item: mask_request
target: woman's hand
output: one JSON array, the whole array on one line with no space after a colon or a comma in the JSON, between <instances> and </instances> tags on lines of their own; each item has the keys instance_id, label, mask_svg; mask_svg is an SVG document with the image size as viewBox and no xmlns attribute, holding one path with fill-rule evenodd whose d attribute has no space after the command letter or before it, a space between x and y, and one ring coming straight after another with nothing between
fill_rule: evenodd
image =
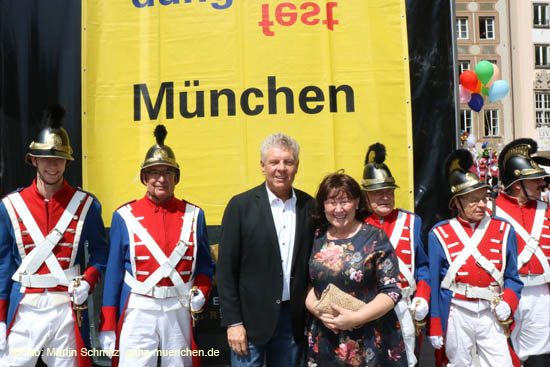
<instances>
[{"instance_id":1,"label":"woman's hand","mask_svg":"<svg viewBox=\"0 0 550 367\"><path fill-rule=\"evenodd\" d=\"M310 286L310 287L307 293L305 303L306 307L310 313L314 315L315 317L320 318L320 314L318 310L314 307L319 303L319 301L315 294L314 288Z\"/></svg>"},{"instance_id":2,"label":"woman's hand","mask_svg":"<svg viewBox=\"0 0 550 367\"><path fill-rule=\"evenodd\" d=\"M331 304L332 309L337 312L337 316L333 316L329 314L322 314L320 319L326 327L330 329L334 332L341 330L351 330L362 326L361 318L358 311L353 311L345 309L335 304Z\"/></svg>"}]
</instances>

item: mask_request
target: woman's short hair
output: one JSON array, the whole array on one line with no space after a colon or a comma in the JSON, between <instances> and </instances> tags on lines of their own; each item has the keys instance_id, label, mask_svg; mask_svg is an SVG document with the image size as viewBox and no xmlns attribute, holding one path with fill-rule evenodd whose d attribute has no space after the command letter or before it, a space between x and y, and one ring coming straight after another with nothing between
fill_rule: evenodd
<instances>
[{"instance_id":1,"label":"woman's short hair","mask_svg":"<svg viewBox=\"0 0 550 367\"><path fill-rule=\"evenodd\" d=\"M261 159L262 162L266 163L265 160L269 149L273 147L277 147L285 150L292 151L295 161L299 161L299 156L300 148L296 140L289 136L283 133L273 133L265 138L260 147Z\"/></svg>"},{"instance_id":2,"label":"woman's short hair","mask_svg":"<svg viewBox=\"0 0 550 367\"><path fill-rule=\"evenodd\" d=\"M359 198L359 204L355 216L356 219L362 222L368 217L370 213L368 207L364 194L356 180L354 180L351 176L339 171L325 177L319 186L315 199L315 207L312 214L313 221L317 227L323 227L329 224L326 218L324 210L324 204L326 200L344 194L349 198L353 200Z\"/></svg>"}]
</instances>

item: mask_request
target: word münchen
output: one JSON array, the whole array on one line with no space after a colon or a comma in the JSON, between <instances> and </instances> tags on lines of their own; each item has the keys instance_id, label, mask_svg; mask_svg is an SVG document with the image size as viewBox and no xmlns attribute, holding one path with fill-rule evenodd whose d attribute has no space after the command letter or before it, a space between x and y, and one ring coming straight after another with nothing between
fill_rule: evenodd
<instances>
[{"instance_id":1,"label":"word m\u00fcnchen","mask_svg":"<svg viewBox=\"0 0 550 367\"><path fill-rule=\"evenodd\" d=\"M232 89L213 89L209 91L199 90L183 90L177 94L176 104L179 100L179 114L186 119L206 117L205 99L209 94L209 117L217 117L221 114L228 116L236 116L237 100L242 113L249 116L254 116L262 113L275 114L282 113L295 114L295 92L297 96L297 104L302 112L309 114L317 114L323 111L328 101L328 108L331 113L338 113L338 101L345 106L345 112L355 112L354 91L350 85L328 85L328 91L323 91L319 86L309 85L296 92L285 86L277 86L276 76L267 76L267 92L259 88L251 87L246 89L239 95ZM133 89L134 113L134 121L142 121L142 103L146 108L149 120L157 120L164 102L167 119L173 119L175 98L174 81L161 82L156 98L153 104L147 84L134 84ZM200 80L194 80L191 87L191 81L184 81L185 88L195 88L200 86ZM227 108L223 112L219 105L223 105Z\"/></svg>"}]
</instances>

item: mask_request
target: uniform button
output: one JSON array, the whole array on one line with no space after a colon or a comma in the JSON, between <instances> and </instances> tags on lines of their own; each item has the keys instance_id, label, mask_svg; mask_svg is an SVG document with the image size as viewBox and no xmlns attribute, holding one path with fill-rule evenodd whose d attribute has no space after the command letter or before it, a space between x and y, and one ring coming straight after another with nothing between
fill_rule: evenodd
<instances>
[{"instance_id":1,"label":"uniform button","mask_svg":"<svg viewBox=\"0 0 550 367\"><path fill-rule=\"evenodd\" d=\"M280 304L281 302L280 298L279 300L278 298L276 301L277 304Z\"/></svg>"},{"instance_id":2,"label":"uniform button","mask_svg":"<svg viewBox=\"0 0 550 367\"><path fill-rule=\"evenodd\" d=\"M282 271L280 274L281 278L283 275Z\"/></svg>"}]
</instances>

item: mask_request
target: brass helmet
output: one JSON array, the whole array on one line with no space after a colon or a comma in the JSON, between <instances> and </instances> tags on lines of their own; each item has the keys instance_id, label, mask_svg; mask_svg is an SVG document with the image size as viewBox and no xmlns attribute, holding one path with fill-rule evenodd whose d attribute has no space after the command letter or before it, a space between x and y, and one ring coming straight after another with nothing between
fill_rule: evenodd
<instances>
[{"instance_id":1,"label":"brass helmet","mask_svg":"<svg viewBox=\"0 0 550 367\"><path fill-rule=\"evenodd\" d=\"M396 188L400 187L395 184L395 179L393 178L389 169L384 163L386 156L386 150L384 145L380 143L377 143L370 146L365 157L365 163L361 185L364 191L373 191L388 188Z\"/></svg>"},{"instance_id":2,"label":"brass helmet","mask_svg":"<svg viewBox=\"0 0 550 367\"><path fill-rule=\"evenodd\" d=\"M155 127L154 134L157 143L151 147L147 152L144 161L141 165L141 173L143 174L145 168L157 165L166 165L175 168L177 172L175 183L179 182L180 171L178 163L176 161L175 154L169 146L163 144L167 135L167 131L164 125L160 124Z\"/></svg>"},{"instance_id":3,"label":"brass helmet","mask_svg":"<svg viewBox=\"0 0 550 367\"><path fill-rule=\"evenodd\" d=\"M66 131L62 126L62 121L65 115L65 110L60 104L54 104L49 106L44 113L42 122L45 126L40 131L37 138L30 143L29 150L25 157L25 162L32 165L31 157L48 157L61 158L71 162L75 159L72 156L73 151L70 145L69 137Z\"/></svg>"},{"instance_id":4,"label":"brass helmet","mask_svg":"<svg viewBox=\"0 0 550 367\"><path fill-rule=\"evenodd\" d=\"M461 148L450 154L445 161L445 176L450 188L451 198L449 202L449 208L452 209L452 202L455 197L461 196L479 189L482 188L489 188L489 185L483 181L474 173L469 170L474 164L472 154L467 150Z\"/></svg>"},{"instance_id":5,"label":"brass helmet","mask_svg":"<svg viewBox=\"0 0 550 367\"><path fill-rule=\"evenodd\" d=\"M533 154L537 152L537 143L533 139L525 138L521 138L511 142L504 147L499 155L499 177L503 185L505 190L509 188L515 182L526 179L532 179L550 177L543 168L539 167L536 161L537 157L532 157Z\"/></svg>"}]
</instances>

